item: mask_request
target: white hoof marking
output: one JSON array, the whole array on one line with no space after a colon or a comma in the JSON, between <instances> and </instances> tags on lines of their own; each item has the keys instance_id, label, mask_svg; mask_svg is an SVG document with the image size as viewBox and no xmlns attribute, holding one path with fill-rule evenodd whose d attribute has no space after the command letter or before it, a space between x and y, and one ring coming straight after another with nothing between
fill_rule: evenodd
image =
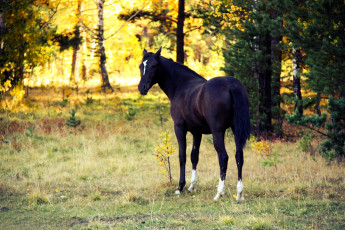
<instances>
[{"instance_id":1,"label":"white hoof marking","mask_svg":"<svg viewBox=\"0 0 345 230\"><path fill-rule=\"evenodd\" d=\"M224 196L224 186L225 180L223 180L219 179L219 183L216 196L215 195L214 200L218 200L223 194Z\"/></svg>"},{"instance_id":2,"label":"white hoof marking","mask_svg":"<svg viewBox=\"0 0 345 230\"><path fill-rule=\"evenodd\" d=\"M244 200L244 198L243 193L237 193L236 201L237 200Z\"/></svg>"},{"instance_id":3,"label":"white hoof marking","mask_svg":"<svg viewBox=\"0 0 345 230\"><path fill-rule=\"evenodd\" d=\"M237 184L237 195L236 200L244 200L243 191L243 185L242 180L239 180Z\"/></svg>"},{"instance_id":4,"label":"white hoof marking","mask_svg":"<svg viewBox=\"0 0 345 230\"><path fill-rule=\"evenodd\" d=\"M192 183L188 189L189 192L191 192L195 190L195 187Z\"/></svg>"},{"instance_id":5,"label":"white hoof marking","mask_svg":"<svg viewBox=\"0 0 345 230\"><path fill-rule=\"evenodd\" d=\"M180 190L176 190L175 193L176 195L180 195L181 194Z\"/></svg>"},{"instance_id":6,"label":"white hoof marking","mask_svg":"<svg viewBox=\"0 0 345 230\"><path fill-rule=\"evenodd\" d=\"M188 187L188 191L192 191L196 188L195 187L197 181L197 177L196 170L192 170L191 184L189 188Z\"/></svg>"},{"instance_id":7,"label":"white hoof marking","mask_svg":"<svg viewBox=\"0 0 345 230\"><path fill-rule=\"evenodd\" d=\"M221 196L220 192L219 194L218 192L214 198L215 201L217 201Z\"/></svg>"}]
</instances>

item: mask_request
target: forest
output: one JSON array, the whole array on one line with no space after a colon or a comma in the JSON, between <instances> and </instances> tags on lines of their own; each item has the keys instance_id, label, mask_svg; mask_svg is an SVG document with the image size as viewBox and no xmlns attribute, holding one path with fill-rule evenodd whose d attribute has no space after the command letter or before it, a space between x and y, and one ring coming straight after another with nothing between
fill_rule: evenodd
<instances>
[{"instance_id":1,"label":"forest","mask_svg":"<svg viewBox=\"0 0 345 230\"><path fill-rule=\"evenodd\" d=\"M339 0L76 0L0 0L0 229L125 229L138 228L199 229L200 224L206 229L344 229L344 210L345 182L343 178L345 151L345 1ZM157 85L145 96L141 96L138 91L143 50L154 52L161 48L163 56L188 67L208 80L218 76L231 76L240 80L248 91L250 106L251 136L245 148L244 179L245 201L235 201L235 186L234 137L230 129L226 134L226 145L230 158L229 163L226 195L218 202L212 202L218 176L218 163L211 136L204 136L200 150L199 180L196 191L175 196L173 192L178 183L179 163L173 123L169 113L170 102ZM191 150L191 137L188 135L187 161ZM187 181L191 172L187 162Z\"/></svg>"}]
</instances>

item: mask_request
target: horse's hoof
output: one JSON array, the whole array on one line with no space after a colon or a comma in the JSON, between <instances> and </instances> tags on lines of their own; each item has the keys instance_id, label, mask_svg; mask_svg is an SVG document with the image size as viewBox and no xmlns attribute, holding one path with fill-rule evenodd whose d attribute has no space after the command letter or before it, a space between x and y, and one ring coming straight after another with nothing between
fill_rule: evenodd
<instances>
[{"instance_id":1,"label":"horse's hoof","mask_svg":"<svg viewBox=\"0 0 345 230\"><path fill-rule=\"evenodd\" d=\"M180 195L181 193L181 191L180 190L176 190L175 193L176 195Z\"/></svg>"},{"instance_id":2,"label":"horse's hoof","mask_svg":"<svg viewBox=\"0 0 345 230\"><path fill-rule=\"evenodd\" d=\"M189 192L191 192L195 190L195 188L192 184L188 189Z\"/></svg>"},{"instance_id":3,"label":"horse's hoof","mask_svg":"<svg viewBox=\"0 0 345 230\"><path fill-rule=\"evenodd\" d=\"M242 193L243 192L239 193L238 193L236 197L236 200L244 200L244 197Z\"/></svg>"},{"instance_id":4,"label":"horse's hoof","mask_svg":"<svg viewBox=\"0 0 345 230\"><path fill-rule=\"evenodd\" d=\"M214 198L214 201L220 200L218 199L224 194L219 193L218 192Z\"/></svg>"}]
</instances>

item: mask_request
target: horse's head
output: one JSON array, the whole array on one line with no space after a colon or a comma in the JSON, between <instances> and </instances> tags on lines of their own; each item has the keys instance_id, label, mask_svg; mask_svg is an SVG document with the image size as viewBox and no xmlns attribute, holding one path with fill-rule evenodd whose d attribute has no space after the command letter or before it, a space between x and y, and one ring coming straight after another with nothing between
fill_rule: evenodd
<instances>
[{"instance_id":1,"label":"horse's head","mask_svg":"<svg viewBox=\"0 0 345 230\"><path fill-rule=\"evenodd\" d=\"M141 74L141 78L140 82L138 86L138 90L139 90L141 95L146 95L150 88L156 83L157 83L156 74L158 69L159 59L161 51L161 47L156 53L148 53L144 48L143 54L143 58L142 62L139 67L140 69Z\"/></svg>"}]
</instances>

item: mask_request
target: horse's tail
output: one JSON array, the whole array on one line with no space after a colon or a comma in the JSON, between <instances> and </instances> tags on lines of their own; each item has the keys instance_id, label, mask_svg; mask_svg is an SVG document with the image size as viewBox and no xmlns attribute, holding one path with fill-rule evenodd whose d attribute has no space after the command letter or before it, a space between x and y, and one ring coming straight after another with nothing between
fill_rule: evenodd
<instances>
[{"instance_id":1,"label":"horse's tail","mask_svg":"<svg viewBox=\"0 0 345 230\"><path fill-rule=\"evenodd\" d=\"M233 98L233 102L234 118L233 123L234 123L233 127L233 131L235 138L236 146L243 148L245 145L248 138L249 140L251 128L249 110L249 104L248 95L243 85L239 82L241 84L236 84L235 86L231 88L231 94Z\"/></svg>"}]
</instances>

